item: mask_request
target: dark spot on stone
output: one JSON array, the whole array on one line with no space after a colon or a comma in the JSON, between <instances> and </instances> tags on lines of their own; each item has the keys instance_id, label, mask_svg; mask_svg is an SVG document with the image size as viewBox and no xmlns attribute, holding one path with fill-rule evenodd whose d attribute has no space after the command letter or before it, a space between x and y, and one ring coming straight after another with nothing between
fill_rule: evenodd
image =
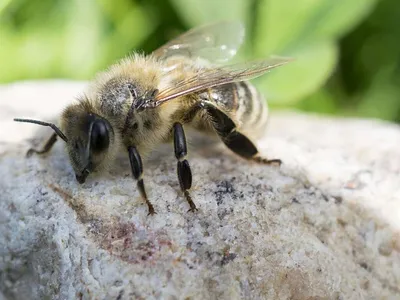
<instances>
[{"instance_id":1,"label":"dark spot on stone","mask_svg":"<svg viewBox=\"0 0 400 300\"><path fill-rule=\"evenodd\" d=\"M256 204L262 208L262 209L266 209L266 200L263 196L261 192L255 193L256 195L257 201L256 199Z\"/></svg>"},{"instance_id":2,"label":"dark spot on stone","mask_svg":"<svg viewBox=\"0 0 400 300\"><path fill-rule=\"evenodd\" d=\"M89 233L97 235L101 233L103 231L104 225L102 220L97 218L90 218L92 219L88 219L87 222L88 225L87 229Z\"/></svg>"},{"instance_id":3,"label":"dark spot on stone","mask_svg":"<svg viewBox=\"0 0 400 300\"><path fill-rule=\"evenodd\" d=\"M327 203L329 200L328 196L322 193L321 194L322 197Z\"/></svg>"},{"instance_id":4,"label":"dark spot on stone","mask_svg":"<svg viewBox=\"0 0 400 300\"><path fill-rule=\"evenodd\" d=\"M216 199L217 205L219 205L223 203L222 196L221 194L216 194Z\"/></svg>"},{"instance_id":5,"label":"dark spot on stone","mask_svg":"<svg viewBox=\"0 0 400 300\"><path fill-rule=\"evenodd\" d=\"M234 260L237 256L237 254L233 253L226 253L228 254L224 255L221 261L221 266L228 264L229 262Z\"/></svg>"},{"instance_id":6,"label":"dark spot on stone","mask_svg":"<svg viewBox=\"0 0 400 300\"><path fill-rule=\"evenodd\" d=\"M321 273L322 271L322 269L321 268L317 268L317 272Z\"/></svg>"},{"instance_id":7,"label":"dark spot on stone","mask_svg":"<svg viewBox=\"0 0 400 300\"><path fill-rule=\"evenodd\" d=\"M114 282L114 286L120 287L120 285L121 287L123 283L122 280L117 280Z\"/></svg>"},{"instance_id":8,"label":"dark spot on stone","mask_svg":"<svg viewBox=\"0 0 400 300\"><path fill-rule=\"evenodd\" d=\"M39 192L41 196L44 196L48 194L48 191L45 189L41 187L39 187Z\"/></svg>"},{"instance_id":9,"label":"dark spot on stone","mask_svg":"<svg viewBox=\"0 0 400 300\"><path fill-rule=\"evenodd\" d=\"M221 182L217 184L217 190L215 193L217 205L219 205L223 203L223 196L226 194L230 194L234 192L234 189L231 183L231 182L224 180L226 181L221 181Z\"/></svg>"},{"instance_id":10,"label":"dark spot on stone","mask_svg":"<svg viewBox=\"0 0 400 300\"><path fill-rule=\"evenodd\" d=\"M144 127L147 129L151 129L152 127L152 122L149 120L145 120L144 123Z\"/></svg>"},{"instance_id":11,"label":"dark spot on stone","mask_svg":"<svg viewBox=\"0 0 400 300\"><path fill-rule=\"evenodd\" d=\"M13 213L17 211L16 206L15 207L14 203L11 203L8 207L9 211Z\"/></svg>"},{"instance_id":12,"label":"dark spot on stone","mask_svg":"<svg viewBox=\"0 0 400 300\"><path fill-rule=\"evenodd\" d=\"M340 226L345 227L347 224L348 223L343 220L339 218L338 217L337 222Z\"/></svg>"},{"instance_id":13,"label":"dark spot on stone","mask_svg":"<svg viewBox=\"0 0 400 300\"><path fill-rule=\"evenodd\" d=\"M366 280L362 283L362 287L364 290L368 290L370 285L370 284L369 280Z\"/></svg>"},{"instance_id":14,"label":"dark spot on stone","mask_svg":"<svg viewBox=\"0 0 400 300\"><path fill-rule=\"evenodd\" d=\"M221 220L226 216L231 213L233 213L233 208L231 207L228 209L218 210L218 218Z\"/></svg>"},{"instance_id":15,"label":"dark spot on stone","mask_svg":"<svg viewBox=\"0 0 400 300\"><path fill-rule=\"evenodd\" d=\"M121 289L116 299L117 300L121 300L124 293L124 291L125 290Z\"/></svg>"},{"instance_id":16,"label":"dark spot on stone","mask_svg":"<svg viewBox=\"0 0 400 300\"><path fill-rule=\"evenodd\" d=\"M203 228L208 229L210 225L210 223L206 221L202 221L204 220L200 221L200 224Z\"/></svg>"},{"instance_id":17,"label":"dark spot on stone","mask_svg":"<svg viewBox=\"0 0 400 300\"><path fill-rule=\"evenodd\" d=\"M293 197L292 199L292 203L300 204L300 202L298 201L296 197Z\"/></svg>"},{"instance_id":18,"label":"dark spot on stone","mask_svg":"<svg viewBox=\"0 0 400 300\"><path fill-rule=\"evenodd\" d=\"M364 262L362 262L358 264L363 268L367 270L369 269L368 264Z\"/></svg>"},{"instance_id":19,"label":"dark spot on stone","mask_svg":"<svg viewBox=\"0 0 400 300\"><path fill-rule=\"evenodd\" d=\"M138 123L134 123L133 126L134 131L135 130L138 129Z\"/></svg>"},{"instance_id":20,"label":"dark spot on stone","mask_svg":"<svg viewBox=\"0 0 400 300\"><path fill-rule=\"evenodd\" d=\"M220 252L214 251L210 252L212 251L206 251L206 253L205 253L207 257L207 259L208 259L213 263L220 264L221 260L223 256Z\"/></svg>"},{"instance_id":21,"label":"dark spot on stone","mask_svg":"<svg viewBox=\"0 0 400 300\"><path fill-rule=\"evenodd\" d=\"M335 200L335 204L341 204L343 202L343 198L340 196L333 196L334 200Z\"/></svg>"}]
</instances>

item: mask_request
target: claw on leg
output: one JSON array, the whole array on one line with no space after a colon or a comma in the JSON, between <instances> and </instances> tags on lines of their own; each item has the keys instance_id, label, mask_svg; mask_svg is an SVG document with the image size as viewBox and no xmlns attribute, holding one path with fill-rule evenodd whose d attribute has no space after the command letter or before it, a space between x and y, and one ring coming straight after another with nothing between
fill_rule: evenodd
<instances>
[{"instance_id":1,"label":"claw on leg","mask_svg":"<svg viewBox=\"0 0 400 300\"><path fill-rule=\"evenodd\" d=\"M262 164L278 166L281 166L282 162L280 159L267 159L259 156L255 156L257 157L252 158L252 160L258 163Z\"/></svg>"},{"instance_id":2,"label":"claw on leg","mask_svg":"<svg viewBox=\"0 0 400 300\"><path fill-rule=\"evenodd\" d=\"M128 150L131 167L133 177L137 180L137 187L141 196L141 197L146 203L148 207L148 215L154 215L155 211L153 206L151 202L149 201L146 193L143 179L141 178L143 173L143 167L141 158L139 153L136 148L137 147L132 146L127 148L129 149Z\"/></svg>"},{"instance_id":3,"label":"claw on leg","mask_svg":"<svg viewBox=\"0 0 400 300\"><path fill-rule=\"evenodd\" d=\"M198 211L198 209L192 199L190 195L189 191L185 191L184 194L186 199L189 204L190 208L188 211L189 212L194 212Z\"/></svg>"}]
</instances>

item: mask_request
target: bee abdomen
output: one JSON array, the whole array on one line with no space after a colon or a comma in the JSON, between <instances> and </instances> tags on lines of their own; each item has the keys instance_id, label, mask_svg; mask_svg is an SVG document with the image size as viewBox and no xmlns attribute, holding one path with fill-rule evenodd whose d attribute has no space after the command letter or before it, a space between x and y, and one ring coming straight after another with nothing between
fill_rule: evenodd
<instances>
[{"instance_id":1,"label":"bee abdomen","mask_svg":"<svg viewBox=\"0 0 400 300\"><path fill-rule=\"evenodd\" d=\"M262 132L266 124L268 116L268 111L266 103L263 96L260 93L253 85L248 82L239 82L235 83L231 83L209 89L198 96L202 99L213 102L221 109L232 117L236 122L239 130L245 131L250 135L256 137Z\"/></svg>"},{"instance_id":2,"label":"bee abdomen","mask_svg":"<svg viewBox=\"0 0 400 300\"><path fill-rule=\"evenodd\" d=\"M235 112L238 107L238 101L239 95L237 86L233 83L223 85L208 89L205 93L200 94L200 98L209 101L214 102L217 106L225 111L231 112Z\"/></svg>"},{"instance_id":3,"label":"bee abdomen","mask_svg":"<svg viewBox=\"0 0 400 300\"><path fill-rule=\"evenodd\" d=\"M236 117L240 124L240 129L247 131L257 136L259 131L260 133L266 125L267 120L268 116L268 110L266 101L262 95L251 83L247 82L239 82L234 84L236 84L238 92L238 107L236 113Z\"/></svg>"}]
</instances>

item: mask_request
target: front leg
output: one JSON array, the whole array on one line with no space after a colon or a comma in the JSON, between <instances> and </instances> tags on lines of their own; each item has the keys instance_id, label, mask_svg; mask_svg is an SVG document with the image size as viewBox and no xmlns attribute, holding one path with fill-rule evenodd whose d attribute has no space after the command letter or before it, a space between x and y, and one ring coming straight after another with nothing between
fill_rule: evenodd
<instances>
[{"instance_id":1,"label":"front leg","mask_svg":"<svg viewBox=\"0 0 400 300\"><path fill-rule=\"evenodd\" d=\"M53 133L47 141L43 148L40 150L39 150L32 148L27 151L26 156L29 157L34 153L40 155L44 154L50 151L53 146L57 140L57 134L55 133Z\"/></svg>"},{"instance_id":2,"label":"front leg","mask_svg":"<svg viewBox=\"0 0 400 300\"><path fill-rule=\"evenodd\" d=\"M146 203L148 206L148 215L152 215L156 213L153 206L149 200L148 200L144 184L142 177L143 171L143 167L141 158L139 153L136 148L137 147L131 146L128 149L132 173L133 176L137 182L137 186L139 190L139 192L142 198Z\"/></svg>"},{"instance_id":3,"label":"front leg","mask_svg":"<svg viewBox=\"0 0 400 300\"><path fill-rule=\"evenodd\" d=\"M182 124L176 122L173 127L174 135L174 145L175 155L178 160L177 165L177 173L181 189L183 192L188 203L189 203L190 209L189 211L196 211L198 210L190 195L189 191L192 185L192 175L189 163L186 159L187 151L187 147L186 140Z\"/></svg>"}]
</instances>

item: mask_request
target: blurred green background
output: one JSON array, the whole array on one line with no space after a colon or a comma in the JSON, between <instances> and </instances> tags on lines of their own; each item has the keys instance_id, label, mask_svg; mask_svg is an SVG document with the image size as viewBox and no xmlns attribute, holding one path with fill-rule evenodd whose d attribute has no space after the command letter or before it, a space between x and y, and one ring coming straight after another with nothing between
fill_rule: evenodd
<instances>
[{"instance_id":1,"label":"blurred green background","mask_svg":"<svg viewBox=\"0 0 400 300\"><path fill-rule=\"evenodd\" d=\"M234 19L243 21L247 29L247 40L240 53L240 60L264 57L272 54L293 56L297 60L256 80L256 84L267 96L272 108L292 108L322 113L350 116L372 117L400 122L400 1L394 0L181 0L0 0L0 83L31 79L64 78L79 80L92 78L94 74L131 52L137 50L147 53L191 27L218 20Z\"/></svg>"}]
</instances>

